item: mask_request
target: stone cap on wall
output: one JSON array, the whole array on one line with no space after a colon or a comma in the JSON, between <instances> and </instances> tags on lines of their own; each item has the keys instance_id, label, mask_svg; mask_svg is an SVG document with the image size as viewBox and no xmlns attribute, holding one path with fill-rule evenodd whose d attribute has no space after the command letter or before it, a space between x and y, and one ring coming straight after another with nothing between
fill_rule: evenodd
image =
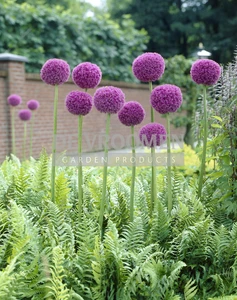
<instances>
[{"instance_id":1,"label":"stone cap on wall","mask_svg":"<svg viewBox=\"0 0 237 300\"><path fill-rule=\"evenodd\" d=\"M5 53L1 53L0 56L0 61L8 61L23 62L28 62L28 60L25 56L15 55L17 54Z\"/></svg>"},{"instance_id":2,"label":"stone cap on wall","mask_svg":"<svg viewBox=\"0 0 237 300\"><path fill-rule=\"evenodd\" d=\"M99 87L104 86L114 86L122 88L139 89L149 90L147 89L149 88L148 84L140 83L133 83L117 81L107 80L101 80ZM41 79L40 74L30 73L26 73L25 76L26 80L32 80L41 81ZM69 83L70 84L74 83L73 82L72 79L69 79L65 84ZM156 86L155 84L154 87Z\"/></svg>"}]
</instances>

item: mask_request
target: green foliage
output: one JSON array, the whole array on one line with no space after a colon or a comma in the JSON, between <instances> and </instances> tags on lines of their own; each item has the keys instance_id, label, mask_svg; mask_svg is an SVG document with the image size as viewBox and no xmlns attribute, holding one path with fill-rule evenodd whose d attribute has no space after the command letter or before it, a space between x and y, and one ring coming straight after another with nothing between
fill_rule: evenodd
<instances>
[{"instance_id":1,"label":"green foliage","mask_svg":"<svg viewBox=\"0 0 237 300\"><path fill-rule=\"evenodd\" d=\"M92 17L86 17L85 11L77 12L69 7L66 11L62 6L45 6L39 2L31 4L23 1L20 5L12 1L0 2L0 52L9 52L25 56L30 60L26 65L27 72L34 72L38 73L45 61L50 58L56 57L64 59L73 67L83 61L90 61L99 65L102 70L104 79L108 79L128 81L134 81L131 69L131 61L138 55L146 49L147 36L144 30L135 30L133 21L129 17L124 17L120 25L109 19L109 16L105 14Z\"/></svg>"},{"instance_id":2,"label":"green foliage","mask_svg":"<svg viewBox=\"0 0 237 300\"><path fill-rule=\"evenodd\" d=\"M126 168L109 168L108 179L108 203L106 213L106 229L102 241L98 224L99 205L101 194L102 169L85 168L84 185L83 217L79 224L77 205L76 182L77 174L74 168L59 168L56 177L56 203L51 202L48 174L49 158L44 151L38 161L32 160L21 163L14 157L5 160L0 167L1 192L0 207L0 298L17 300L66 299L104 300L167 299L197 300L222 296L225 300L226 295L235 295L237 291L236 283L237 267L236 251L237 223L233 214L227 218L225 212L213 199L213 189L205 187L206 199L211 199L207 204L196 197L196 179L185 178L177 169L173 171L174 191L174 207L170 217L167 213L165 199L166 179L161 172L157 178L159 187L157 211L151 215L149 208L149 188L151 179L149 168L138 168L137 173L135 200L135 222L129 223L129 206L130 170Z\"/></svg>"},{"instance_id":3,"label":"green foliage","mask_svg":"<svg viewBox=\"0 0 237 300\"><path fill-rule=\"evenodd\" d=\"M211 213L215 215L215 218L220 220L219 223L223 224L225 218L225 224L230 223L230 218L236 218L237 214L237 207L236 203L237 187L236 183L237 175L236 169L237 149L236 137L237 130L236 113L237 115L236 104L236 89L237 87L235 78L237 63L236 56L235 60L224 68L220 80L214 87L209 89L208 100L209 138L208 143L208 162L212 161L212 172L209 172L204 189L204 195L203 200L208 208L210 202L216 203L216 207ZM202 102L200 99L196 116L196 121L195 125L196 129L196 138L198 142L203 133L203 128L202 124L203 114ZM209 197L211 189L214 193ZM199 155L201 152L201 146L199 149Z\"/></svg>"},{"instance_id":4,"label":"green foliage","mask_svg":"<svg viewBox=\"0 0 237 300\"><path fill-rule=\"evenodd\" d=\"M227 1L209 0L161 0L157 1L143 0L122 0L118 2L115 0L107 0L108 10L114 19L119 20L123 14L130 14L138 29L144 28L148 33L150 40L148 46L148 51L160 52L165 58L181 54L186 57L191 55L196 54L198 46L200 42L204 43L205 47L212 53L215 60L225 63L231 60L236 44L234 37L236 37L236 29L237 20L235 12L236 8L236 0L231 0Z\"/></svg>"}]
</instances>

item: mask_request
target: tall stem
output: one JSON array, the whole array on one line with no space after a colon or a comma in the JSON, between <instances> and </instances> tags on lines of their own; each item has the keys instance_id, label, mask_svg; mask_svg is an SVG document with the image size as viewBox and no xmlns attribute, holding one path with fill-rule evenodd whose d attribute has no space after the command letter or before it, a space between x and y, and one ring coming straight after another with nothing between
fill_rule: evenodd
<instances>
[{"instance_id":1,"label":"tall stem","mask_svg":"<svg viewBox=\"0 0 237 300\"><path fill-rule=\"evenodd\" d=\"M53 133L53 137L52 156L52 161L51 180L51 196L52 202L54 202L55 192L55 174L56 168L55 164L56 160L56 144L57 126L57 116L58 98L58 85L55 85L55 89L54 104L54 122Z\"/></svg>"},{"instance_id":2,"label":"tall stem","mask_svg":"<svg viewBox=\"0 0 237 300\"><path fill-rule=\"evenodd\" d=\"M200 198L201 196L203 183L203 179L205 172L206 155L207 147L208 126L207 117L207 90L206 86L204 86L203 95L204 117L204 129L203 144L203 148L202 159L200 169L200 173L198 191L198 197Z\"/></svg>"},{"instance_id":3,"label":"tall stem","mask_svg":"<svg viewBox=\"0 0 237 300\"><path fill-rule=\"evenodd\" d=\"M11 127L12 143L12 154L16 155L15 150L15 107L12 107L11 110Z\"/></svg>"},{"instance_id":4,"label":"tall stem","mask_svg":"<svg viewBox=\"0 0 237 300\"><path fill-rule=\"evenodd\" d=\"M155 122L154 121L154 110L152 106L151 107L151 123ZM152 91L153 87L152 86L152 82L149 82L149 86L150 94Z\"/></svg>"},{"instance_id":5,"label":"tall stem","mask_svg":"<svg viewBox=\"0 0 237 300\"><path fill-rule=\"evenodd\" d=\"M167 177L168 185L167 189L168 193L168 211L169 215L171 215L172 205L172 191L171 174L171 148L170 131L170 122L169 113L166 114L167 126Z\"/></svg>"},{"instance_id":6,"label":"tall stem","mask_svg":"<svg viewBox=\"0 0 237 300\"><path fill-rule=\"evenodd\" d=\"M82 130L83 116L81 115L79 115L78 120L78 161L79 159L78 164L78 204L79 222L81 219L82 212L83 198L83 191L82 187L83 181L82 162L81 155L82 157Z\"/></svg>"},{"instance_id":7,"label":"tall stem","mask_svg":"<svg viewBox=\"0 0 237 300\"><path fill-rule=\"evenodd\" d=\"M153 147L151 147L152 166L152 189L153 201L151 209L151 214L153 210L153 207L156 211L158 207L157 196L157 189L156 178L156 174L155 157L155 146Z\"/></svg>"},{"instance_id":8,"label":"tall stem","mask_svg":"<svg viewBox=\"0 0 237 300\"><path fill-rule=\"evenodd\" d=\"M105 207L106 197L106 193L107 177L108 159L108 145L110 126L110 114L107 114L106 126L106 130L104 152L104 157L103 176L103 183L102 192L102 196L100 204L100 205L99 224L101 229L101 238L103 235L103 220Z\"/></svg>"},{"instance_id":9,"label":"tall stem","mask_svg":"<svg viewBox=\"0 0 237 300\"><path fill-rule=\"evenodd\" d=\"M34 110L32 113L31 127L30 138L30 158L32 155L32 141L33 137L34 123Z\"/></svg>"},{"instance_id":10,"label":"tall stem","mask_svg":"<svg viewBox=\"0 0 237 300\"><path fill-rule=\"evenodd\" d=\"M130 201L130 221L133 222L134 218L134 199L135 181L136 169L136 165L135 158L136 160L135 145L134 128L134 126L131 126L132 142L132 151L133 157L132 174L131 188Z\"/></svg>"},{"instance_id":11,"label":"tall stem","mask_svg":"<svg viewBox=\"0 0 237 300\"><path fill-rule=\"evenodd\" d=\"M24 133L23 148L23 158L25 161L26 157L26 144L27 130L27 121L24 121Z\"/></svg>"},{"instance_id":12,"label":"tall stem","mask_svg":"<svg viewBox=\"0 0 237 300\"><path fill-rule=\"evenodd\" d=\"M151 216L153 211L154 205L154 204L156 201L156 193L154 193L156 189L156 171L155 167L152 161L152 171L151 188L151 195L150 212ZM152 106L151 107L150 115L151 121L152 124L154 121L154 110ZM151 156L153 162L154 156L154 148L151 148ZM152 82L149 82L149 88L151 94L153 88L152 86Z\"/></svg>"}]
</instances>

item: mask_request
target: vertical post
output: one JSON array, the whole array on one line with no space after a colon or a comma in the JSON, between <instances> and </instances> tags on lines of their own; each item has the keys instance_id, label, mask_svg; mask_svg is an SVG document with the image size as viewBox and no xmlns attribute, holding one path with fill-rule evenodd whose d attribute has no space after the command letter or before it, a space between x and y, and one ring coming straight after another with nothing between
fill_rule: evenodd
<instances>
[{"instance_id":1,"label":"vertical post","mask_svg":"<svg viewBox=\"0 0 237 300\"><path fill-rule=\"evenodd\" d=\"M11 140L11 127L10 108L7 102L7 97L12 94L19 94L22 98L23 102L25 102L25 62L28 61L26 57L12 54L8 53L2 53L0 56L0 119L1 123L0 134L0 157L3 158L11 153L13 146ZM18 137L19 135L23 140L23 129L20 125L20 120L18 124L18 119L16 119L16 149L21 143L22 145L22 140L19 141ZM18 134L18 129L19 127L19 134L21 130L21 135Z\"/></svg>"}]
</instances>

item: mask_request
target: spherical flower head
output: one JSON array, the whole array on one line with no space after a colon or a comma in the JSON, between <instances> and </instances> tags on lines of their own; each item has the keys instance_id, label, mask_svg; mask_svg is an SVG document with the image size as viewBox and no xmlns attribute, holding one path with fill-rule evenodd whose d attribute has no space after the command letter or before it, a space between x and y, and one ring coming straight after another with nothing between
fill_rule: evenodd
<instances>
[{"instance_id":1,"label":"spherical flower head","mask_svg":"<svg viewBox=\"0 0 237 300\"><path fill-rule=\"evenodd\" d=\"M52 85L60 85L64 83L69 80L70 74L70 67L67 62L61 59L59 59L53 58L55 59L50 59L46 61L42 68L40 72L41 78L45 83Z\"/></svg>"},{"instance_id":2,"label":"spherical flower head","mask_svg":"<svg viewBox=\"0 0 237 300\"><path fill-rule=\"evenodd\" d=\"M33 111L38 109L39 107L39 102L37 100L31 99L33 100L29 100L27 103L28 110L29 109Z\"/></svg>"},{"instance_id":3,"label":"spherical flower head","mask_svg":"<svg viewBox=\"0 0 237 300\"><path fill-rule=\"evenodd\" d=\"M154 109L161 114L164 114L172 112L176 112L181 105L182 103L182 93L180 88L174 85L169 84L165 84L157 87L152 91L150 99L151 104Z\"/></svg>"},{"instance_id":4,"label":"spherical flower head","mask_svg":"<svg viewBox=\"0 0 237 300\"><path fill-rule=\"evenodd\" d=\"M27 121L31 119L31 115L32 115L31 111L27 109L22 109L24 110L20 110L18 114L19 118L23 121Z\"/></svg>"},{"instance_id":5,"label":"spherical flower head","mask_svg":"<svg viewBox=\"0 0 237 300\"><path fill-rule=\"evenodd\" d=\"M147 124L140 129L139 136L140 139L144 146L151 147L160 146L166 139L166 131L165 127L161 124L157 123L150 123L148 124Z\"/></svg>"},{"instance_id":6,"label":"spherical flower head","mask_svg":"<svg viewBox=\"0 0 237 300\"><path fill-rule=\"evenodd\" d=\"M20 103L21 105L22 100L20 96L16 94L12 94L7 98L9 105L10 105L14 107L19 105Z\"/></svg>"},{"instance_id":7,"label":"spherical flower head","mask_svg":"<svg viewBox=\"0 0 237 300\"><path fill-rule=\"evenodd\" d=\"M200 59L193 63L193 64L190 71L191 77L194 82L198 84L201 84L209 86L216 84L220 77L221 73L221 68L219 64L212 60L208 59Z\"/></svg>"},{"instance_id":8,"label":"spherical flower head","mask_svg":"<svg viewBox=\"0 0 237 300\"><path fill-rule=\"evenodd\" d=\"M123 106L125 101L125 97L123 92L118 88L112 86L108 86L104 87L98 88L94 95L94 104L97 110L103 113L115 114L118 113Z\"/></svg>"},{"instance_id":9,"label":"spherical flower head","mask_svg":"<svg viewBox=\"0 0 237 300\"><path fill-rule=\"evenodd\" d=\"M160 79L164 72L165 68L165 62L163 58L160 54L148 52L141 55L136 58L133 62L132 68L134 76L141 81L146 82L151 82Z\"/></svg>"},{"instance_id":10,"label":"spherical flower head","mask_svg":"<svg viewBox=\"0 0 237 300\"><path fill-rule=\"evenodd\" d=\"M92 96L85 92L79 91L72 91L66 96L65 103L67 108L69 112L75 115L80 115L84 116L88 114L91 111L93 103L92 98Z\"/></svg>"},{"instance_id":11,"label":"spherical flower head","mask_svg":"<svg viewBox=\"0 0 237 300\"><path fill-rule=\"evenodd\" d=\"M75 84L84 89L94 88L98 86L100 82L102 77L102 73L99 67L95 64L93 64L89 62L85 62L76 66L73 70L72 74L72 78Z\"/></svg>"},{"instance_id":12,"label":"spherical flower head","mask_svg":"<svg viewBox=\"0 0 237 300\"><path fill-rule=\"evenodd\" d=\"M140 103L139 103L135 101L130 101L126 103L125 103L121 110L119 111L118 116L119 119L121 123L127 126L134 126L140 124L144 119L145 115L145 111Z\"/></svg>"}]
</instances>

